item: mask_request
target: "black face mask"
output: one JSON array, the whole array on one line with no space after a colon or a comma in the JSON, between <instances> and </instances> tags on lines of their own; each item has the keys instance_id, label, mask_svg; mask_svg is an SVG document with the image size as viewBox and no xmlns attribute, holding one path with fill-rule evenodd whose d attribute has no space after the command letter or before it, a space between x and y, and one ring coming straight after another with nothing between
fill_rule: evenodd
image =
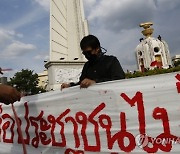
<instances>
[{"instance_id":1,"label":"black face mask","mask_svg":"<svg viewBox=\"0 0 180 154\"><path fill-rule=\"evenodd\" d=\"M92 54L89 52L85 52L83 53L87 60L91 62L95 62L98 58L98 56L94 54Z\"/></svg>"}]
</instances>

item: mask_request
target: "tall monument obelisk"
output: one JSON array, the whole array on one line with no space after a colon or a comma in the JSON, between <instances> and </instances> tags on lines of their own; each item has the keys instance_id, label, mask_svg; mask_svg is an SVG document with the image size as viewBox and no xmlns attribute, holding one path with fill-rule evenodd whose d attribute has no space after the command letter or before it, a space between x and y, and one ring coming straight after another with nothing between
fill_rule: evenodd
<instances>
[{"instance_id":1,"label":"tall monument obelisk","mask_svg":"<svg viewBox=\"0 0 180 154\"><path fill-rule=\"evenodd\" d=\"M87 21L85 18L83 4L82 0L50 0L50 54L49 61L45 65L48 71L48 80L49 80L48 84L49 90L59 89L61 83L66 82L78 81L82 68L86 60L82 54L81 55L81 50L79 46L80 40L89 33Z\"/></svg>"}]
</instances>

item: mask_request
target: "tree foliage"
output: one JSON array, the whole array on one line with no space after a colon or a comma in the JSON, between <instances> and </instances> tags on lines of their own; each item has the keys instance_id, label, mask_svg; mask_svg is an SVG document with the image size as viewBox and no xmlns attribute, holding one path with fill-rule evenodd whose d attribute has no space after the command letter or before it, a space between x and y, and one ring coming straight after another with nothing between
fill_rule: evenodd
<instances>
[{"instance_id":1,"label":"tree foliage","mask_svg":"<svg viewBox=\"0 0 180 154\"><path fill-rule=\"evenodd\" d=\"M152 70L149 70L145 72L139 72L139 71L132 73L126 73L126 78L134 78L139 77L152 75L161 74L175 72L180 71L180 66L176 66L178 67L175 67L167 69L162 69L156 68Z\"/></svg>"},{"instance_id":2,"label":"tree foliage","mask_svg":"<svg viewBox=\"0 0 180 154\"><path fill-rule=\"evenodd\" d=\"M14 77L12 78L10 78L10 80L8 84L10 84L12 86L16 87L17 89L18 90L27 94L30 95L36 94L41 92L45 92L45 90L40 87L38 87L38 75L37 73L33 73L33 71L27 69L23 69L19 72L15 73Z\"/></svg>"}]
</instances>

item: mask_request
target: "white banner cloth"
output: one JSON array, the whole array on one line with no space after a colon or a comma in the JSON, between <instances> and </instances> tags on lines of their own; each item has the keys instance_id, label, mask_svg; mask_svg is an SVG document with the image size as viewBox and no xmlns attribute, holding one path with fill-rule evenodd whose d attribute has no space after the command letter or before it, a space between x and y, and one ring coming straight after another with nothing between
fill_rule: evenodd
<instances>
[{"instance_id":1,"label":"white banner cloth","mask_svg":"<svg viewBox=\"0 0 180 154\"><path fill-rule=\"evenodd\" d=\"M81 89L77 86L60 91L54 91L32 96L28 96L21 99L21 101L14 104L20 123L28 154L85 154L94 153L98 154L141 153L162 153L166 152L175 153L180 153L180 78L180 72L144 77L108 82L94 85L86 89ZM23 154L22 146L14 116L10 105L8 106L1 104L0 109L0 154Z\"/></svg>"}]
</instances>

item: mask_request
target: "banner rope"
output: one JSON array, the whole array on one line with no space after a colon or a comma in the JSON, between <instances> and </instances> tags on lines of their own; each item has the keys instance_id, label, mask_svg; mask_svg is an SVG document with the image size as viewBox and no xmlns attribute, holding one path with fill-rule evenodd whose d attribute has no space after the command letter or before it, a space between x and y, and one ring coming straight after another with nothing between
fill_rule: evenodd
<instances>
[{"instance_id":1,"label":"banner rope","mask_svg":"<svg viewBox=\"0 0 180 154\"><path fill-rule=\"evenodd\" d=\"M21 127L19 122L18 117L13 104L10 105L12 105L12 109L14 114L16 123L17 123L17 127L20 137L22 143L23 149L24 154L27 154L26 146L23 138Z\"/></svg>"}]
</instances>

